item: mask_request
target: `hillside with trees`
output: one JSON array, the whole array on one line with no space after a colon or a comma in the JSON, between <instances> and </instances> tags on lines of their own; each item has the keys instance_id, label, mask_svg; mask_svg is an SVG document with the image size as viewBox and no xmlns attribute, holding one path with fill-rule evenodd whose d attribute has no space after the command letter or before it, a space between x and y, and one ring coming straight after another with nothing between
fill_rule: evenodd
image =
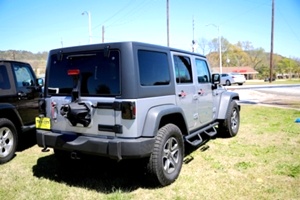
<instances>
[{"instance_id":1,"label":"hillside with trees","mask_svg":"<svg viewBox=\"0 0 300 200\"><path fill-rule=\"evenodd\" d=\"M251 67L259 72L258 78L262 79L269 76L270 70L270 53L266 52L263 48L256 48L248 41L242 41L235 44L231 44L227 39L222 37L221 39L222 59L222 67ZM21 61L30 63L38 76L42 76L45 72L46 62L47 62L48 52L44 52L34 53L27 51L22 51L11 50L7 51L0 51L0 59L13 60ZM273 68L274 76L278 75L287 78L300 78L300 58L287 58L280 55L274 54L273 57ZM210 41L203 38L197 41L198 49L199 53L206 55L211 67L219 67L219 50L218 39L216 38Z\"/></svg>"},{"instance_id":2,"label":"hillside with trees","mask_svg":"<svg viewBox=\"0 0 300 200\"><path fill-rule=\"evenodd\" d=\"M43 76L44 73L45 75L46 61L47 63L48 52L44 52L34 53L27 51L7 50L9 51L0 51L0 60L12 60L26 62L30 64L37 75L39 78L39 76Z\"/></svg>"},{"instance_id":3,"label":"hillside with trees","mask_svg":"<svg viewBox=\"0 0 300 200\"><path fill-rule=\"evenodd\" d=\"M222 67L251 67L259 72L258 77L262 79L269 76L270 70L270 53L266 52L263 48L254 48L251 42L247 41L239 42L236 44L232 44L226 39L222 37L221 39L222 61ZM273 70L274 76L279 76L287 78L300 78L300 58L287 58L280 55L274 54L273 57ZM198 45L201 53L206 55L210 63L211 67L219 67L219 50L218 39L216 38L210 41L203 38L199 40Z\"/></svg>"}]
</instances>

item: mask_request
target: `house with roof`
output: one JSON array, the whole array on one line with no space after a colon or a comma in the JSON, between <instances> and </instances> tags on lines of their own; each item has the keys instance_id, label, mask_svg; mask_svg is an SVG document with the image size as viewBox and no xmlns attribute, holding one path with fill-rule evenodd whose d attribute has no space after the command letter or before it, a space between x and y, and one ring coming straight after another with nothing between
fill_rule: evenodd
<instances>
[{"instance_id":1,"label":"house with roof","mask_svg":"<svg viewBox=\"0 0 300 200\"><path fill-rule=\"evenodd\" d=\"M258 72L251 67L247 67L247 66L245 67L222 67L222 73L231 73L233 72L243 74L246 78L248 80L257 79L257 77L256 77L258 73ZM215 73L220 73L220 68L218 67L214 67L213 69L212 67L212 72Z\"/></svg>"}]
</instances>

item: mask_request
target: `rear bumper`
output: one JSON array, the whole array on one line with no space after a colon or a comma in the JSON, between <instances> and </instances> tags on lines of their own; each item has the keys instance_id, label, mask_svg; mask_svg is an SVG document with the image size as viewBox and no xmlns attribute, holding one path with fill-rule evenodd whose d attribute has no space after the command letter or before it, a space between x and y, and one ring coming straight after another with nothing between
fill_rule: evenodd
<instances>
[{"instance_id":1,"label":"rear bumper","mask_svg":"<svg viewBox=\"0 0 300 200\"><path fill-rule=\"evenodd\" d=\"M49 131L41 130L37 129L37 144L41 147L49 147L62 150L73 152L73 151L102 156L108 157L119 160L126 158L139 158L149 156L152 152L155 139L153 138L142 138L128 139L114 138L110 139L86 136L74 134L66 134L56 133Z\"/></svg>"}]
</instances>

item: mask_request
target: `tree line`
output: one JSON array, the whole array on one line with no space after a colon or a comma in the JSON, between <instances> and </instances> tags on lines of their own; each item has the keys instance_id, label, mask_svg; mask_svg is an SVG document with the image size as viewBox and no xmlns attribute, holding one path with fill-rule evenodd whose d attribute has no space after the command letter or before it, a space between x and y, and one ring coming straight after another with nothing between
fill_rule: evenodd
<instances>
[{"instance_id":1,"label":"tree line","mask_svg":"<svg viewBox=\"0 0 300 200\"><path fill-rule=\"evenodd\" d=\"M25 62L30 64L37 75L38 76L43 76L44 72L45 74L45 69L48 56L48 52L43 52L33 53L29 51L17 50L9 50L7 51L0 51L0 60L13 60L18 61Z\"/></svg>"},{"instance_id":2,"label":"tree line","mask_svg":"<svg viewBox=\"0 0 300 200\"><path fill-rule=\"evenodd\" d=\"M222 37L221 38L222 65L224 67L251 67L259 72L258 78L263 79L269 77L270 71L270 53L265 51L263 48L254 48L251 42L247 41L241 41L236 44L231 44L226 38ZM273 77L280 77L291 78L293 77L300 78L300 58L287 58L277 54L273 54ZM206 55L211 66L212 67L219 67L219 44L217 38L213 39L210 41L203 38L197 41L198 48L202 54Z\"/></svg>"},{"instance_id":3,"label":"tree line","mask_svg":"<svg viewBox=\"0 0 300 200\"><path fill-rule=\"evenodd\" d=\"M221 37L222 65L224 67L251 67L259 72L258 77L262 79L269 77L270 69L270 53L266 52L263 48L254 48L251 42L247 41L238 42L237 44L232 44L225 38ZM48 52L43 52L33 53L29 51L11 50L6 51L0 51L0 59L21 61L29 63L33 68L37 75L41 75L45 73L45 69L48 56ZM287 58L280 55L274 54L273 57L273 77L280 76L288 78L297 77L295 78L300 78L300 58ZM207 56L209 62L211 67L219 67L219 50L218 39L216 38L210 41L203 38L197 41L198 49L199 53Z\"/></svg>"}]
</instances>

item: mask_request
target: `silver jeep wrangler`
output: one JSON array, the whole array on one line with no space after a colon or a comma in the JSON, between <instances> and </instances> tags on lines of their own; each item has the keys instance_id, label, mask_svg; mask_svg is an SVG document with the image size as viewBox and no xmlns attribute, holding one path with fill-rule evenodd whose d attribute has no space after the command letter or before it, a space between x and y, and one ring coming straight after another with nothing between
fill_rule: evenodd
<instances>
[{"instance_id":1,"label":"silver jeep wrangler","mask_svg":"<svg viewBox=\"0 0 300 200\"><path fill-rule=\"evenodd\" d=\"M185 145L191 145L197 147L204 143L203 134L210 136L220 135L227 137L235 136L238 132L240 120L240 107L237 103L239 97L237 93L229 92L220 86L220 74L211 74L209 66L205 57L201 55L167 47L135 42L121 42L115 43L97 44L51 50L48 58L45 81L44 98L39 100L40 116L36 118L37 136L37 142L40 147L54 149L55 155L59 158L65 158L66 155L77 158L79 154L91 154L119 160L131 158L148 158L147 171L154 181L164 186L170 184L176 180L180 173L183 161Z\"/></svg>"}]
</instances>

